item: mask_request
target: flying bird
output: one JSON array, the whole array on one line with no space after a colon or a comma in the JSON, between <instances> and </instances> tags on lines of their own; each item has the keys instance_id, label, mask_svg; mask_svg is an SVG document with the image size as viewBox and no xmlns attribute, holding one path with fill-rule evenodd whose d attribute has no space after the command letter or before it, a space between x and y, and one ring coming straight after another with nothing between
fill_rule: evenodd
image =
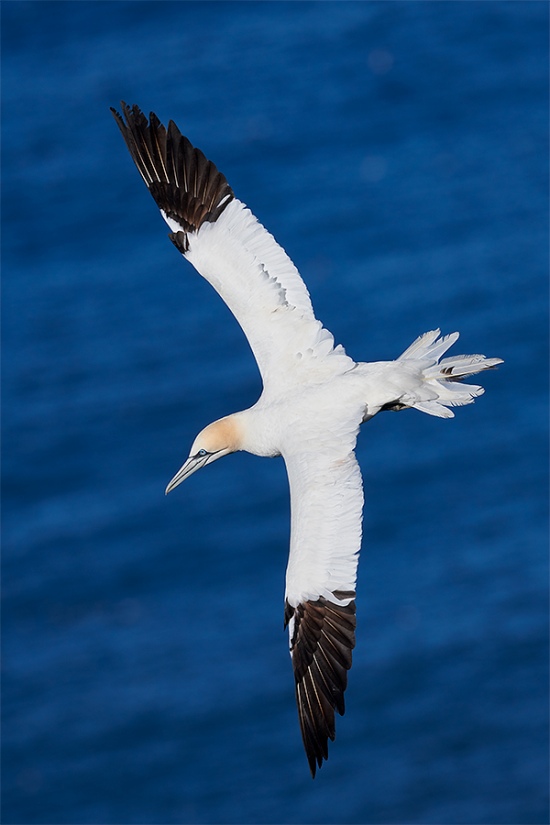
<instances>
[{"instance_id":1,"label":"flying bird","mask_svg":"<svg viewBox=\"0 0 550 825\"><path fill-rule=\"evenodd\" d=\"M283 619L288 629L300 728L312 776L328 756L328 740L335 739L335 711L344 715L344 695L355 642L356 571L361 542L363 495L361 473L354 453L359 427L381 411L411 408L442 418L453 418L452 407L468 404L485 391L480 386L463 384L462 379L502 363L501 359L475 355L443 356L459 337L457 332L441 337L439 329L422 334L396 360L366 363L353 361L314 314L308 291L291 259L245 205L237 199L223 174L170 122L165 128L153 112L148 119L137 106L121 105L123 116L111 109L136 166L171 231L169 237L178 250L221 295L245 333L261 373L263 388L260 398L251 408L229 415L208 425L196 438L185 462L166 487L167 493L198 470L235 451L244 450L257 456L282 456L287 469L291 499L291 533Z\"/></svg>"}]
</instances>

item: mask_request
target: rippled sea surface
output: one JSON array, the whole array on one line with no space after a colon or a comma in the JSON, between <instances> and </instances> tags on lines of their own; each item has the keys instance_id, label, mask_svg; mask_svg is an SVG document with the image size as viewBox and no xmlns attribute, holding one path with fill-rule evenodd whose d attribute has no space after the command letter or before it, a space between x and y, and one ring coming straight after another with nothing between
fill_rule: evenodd
<instances>
[{"instance_id":1,"label":"rippled sea surface","mask_svg":"<svg viewBox=\"0 0 550 825\"><path fill-rule=\"evenodd\" d=\"M548 5L543 2L176 2L3 2L3 822L7 823L440 823L531 825L548 821L547 547ZM171 119L218 164L236 191L289 252L309 286L316 312L353 357L369 361L396 357L421 332L438 327L462 332L457 351L502 356L506 365L483 377L487 394L448 422L414 412L381 415L362 429L358 448L366 494L364 537L358 587L358 639L343 718L327 762L312 783L301 745L283 618L283 592L289 530L288 488L282 461L237 454L195 476L166 499L163 488L185 458L196 433L211 420L254 403L261 389L257 369L241 330L215 293L176 252L108 111L122 99Z\"/></svg>"}]
</instances>

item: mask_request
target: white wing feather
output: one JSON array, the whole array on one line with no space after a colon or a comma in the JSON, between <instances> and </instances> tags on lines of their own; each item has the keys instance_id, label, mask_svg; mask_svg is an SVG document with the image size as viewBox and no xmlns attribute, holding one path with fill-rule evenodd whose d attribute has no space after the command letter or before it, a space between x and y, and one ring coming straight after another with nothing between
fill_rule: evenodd
<instances>
[{"instance_id":1,"label":"white wing feather","mask_svg":"<svg viewBox=\"0 0 550 825\"><path fill-rule=\"evenodd\" d=\"M266 390L280 393L284 388L301 383L307 377L308 382L325 381L333 375L348 371L355 365L341 346L335 348L333 336L315 317L307 289L295 266L282 248L240 200L233 199L215 222L204 222L198 231L188 235L188 249L182 254L221 296L243 329L259 367ZM182 229L176 220L161 213L174 233Z\"/></svg>"},{"instance_id":2,"label":"white wing feather","mask_svg":"<svg viewBox=\"0 0 550 825\"><path fill-rule=\"evenodd\" d=\"M304 449L299 448L283 453L288 475L291 495L291 529L290 552L286 578L286 598L292 607L306 601L314 601L321 597L338 604L349 604L350 598L341 600L334 595L335 591L354 592L362 532L363 489L360 469L354 453L356 429L341 434L335 433L333 438Z\"/></svg>"}]
</instances>

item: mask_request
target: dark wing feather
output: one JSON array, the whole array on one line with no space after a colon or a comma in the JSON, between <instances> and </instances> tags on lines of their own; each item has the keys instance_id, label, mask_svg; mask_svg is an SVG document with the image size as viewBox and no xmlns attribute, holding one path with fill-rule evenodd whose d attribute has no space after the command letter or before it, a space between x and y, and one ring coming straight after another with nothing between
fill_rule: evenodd
<instances>
[{"instance_id":1,"label":"dark wing feather","mask_svg":"<svg viewBox=\"0 0 550 825\"><path fill-rule=\"evenodd\" d=\"M319 600L303 602L294 609L287 601L285 605L285 626L292 619L290 648L295 678L297 705L302 737L312 776L315 776L317 766L321 767L323 759L328 759L328 739L335 740L335 709L341 715L345 713L344 694L347 684L347 674L352 662L352 651L355 645L355 602L351 601L346 607L338 605L320 596ZM338 592L334 595L341 600L355 597L355 592Z\"/></svg>"},{"instance_id":2,"label":"dark wing feather","mask_svg":"<svg viewBox=\"0 0 550 825\"><path fill-rule=\"evenodd\" d=\"M149 122L136 104L131 107L121 102L123 117L113 107L111 109L132 157L144 181L160 209L181 226L184 236L178 245L187 248L186 233L197 231L205 221L214 222L235 196L224 175L218 171L215 165L210 161L182 135L173 121L169 121L168 130L164 127L155 114L151 112Z\"/></svg>"}]
</instances>

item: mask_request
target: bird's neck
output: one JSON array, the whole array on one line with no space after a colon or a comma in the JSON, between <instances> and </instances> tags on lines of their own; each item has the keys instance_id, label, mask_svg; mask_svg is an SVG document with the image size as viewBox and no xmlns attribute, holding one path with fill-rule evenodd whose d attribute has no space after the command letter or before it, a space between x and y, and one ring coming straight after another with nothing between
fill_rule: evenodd
<instances>
[{"instance_id":1,"label":"bird's neck","mask_svg":"<svg viewBox=\"0 0 550 825\"><path fill-rule=\"evenodd\" d=\"M272 457L280 454L277 444L277 430L276 421L267 410L256 405L248 409L229 416L235 429L239 434L240 449L255 455L266 457Z\"/></svg>"}]
</instances>

